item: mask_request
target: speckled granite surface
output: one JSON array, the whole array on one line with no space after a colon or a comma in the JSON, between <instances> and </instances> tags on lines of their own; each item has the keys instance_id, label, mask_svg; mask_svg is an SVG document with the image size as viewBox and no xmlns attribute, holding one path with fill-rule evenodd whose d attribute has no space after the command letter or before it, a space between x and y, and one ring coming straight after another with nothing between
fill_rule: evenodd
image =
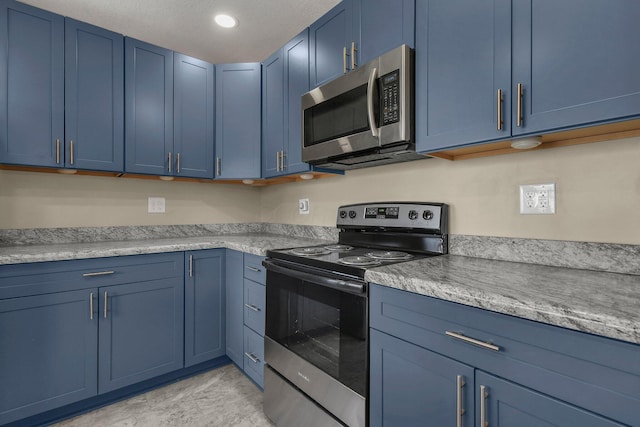
<instances>
[{"instance_id":1,"label":"speckled granite surface","mask_svg":"<svg viewBox=\"0 0 640 427\"><path fill-rule=\"evenodd\" d=\"M365 280L395 288L554 325L640 344L640 276L610 273L491 260L451 255L437 257L371 269L366 272Z\"/></svg>"}]
</instances>

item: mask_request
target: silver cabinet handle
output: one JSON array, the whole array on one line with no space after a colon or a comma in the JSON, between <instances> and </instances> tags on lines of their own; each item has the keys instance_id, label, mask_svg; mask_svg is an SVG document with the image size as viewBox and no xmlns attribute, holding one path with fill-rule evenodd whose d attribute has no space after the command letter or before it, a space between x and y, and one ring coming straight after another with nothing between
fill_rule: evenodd
<instances>
[{"instance_id":1,"label":"silver cabinet handle","mask_svg":"<svg viewBox=\"0 0 640 427\"><path fill-rule=\"evenodd\" d=\"M58 139L56 139L56 164L60 164L60 140Z\"/></svg>"},{"instance_id":2,"label":"silver cabinet handle","mask_svg":"<svg viewBox=\"0 0 640 427\"><path fill-rule=\"evenodd\" d=\"M346 74L347 72L347 50L346 45L343 49L343 74Z\"/></svg>"},{"instance_id":3,"label":"silver cabinet handle","mask_svg":"<svg viewBox=\"0 0 640 427\"><path fill-rule=\"evenodd\" d=\"M180 174L180 167L181 155L182 154L178 153L176 155L176 160L177 164L176 169L177 174Z\"/></svg>"},{"instance_id":4,"label":"silver cabinet handle","mask_svg":"<svg viewBox=\"0 0 640 427\"><path fill-rule=\"evenodd\" d=\"M276 172L280 172L280 151L279 151L277 152L276 153Z\"/></svg>"},{"instance_id":5,"label":"silver cabinet handle","mask_svg":"<svg viewBox=\"0 0 640 427\"><path fill-rule=\"evenodd\" d=\"M168 172L171 173L172 171L172 153L170 152L168 152Z\"/></svg>"},{"instance_id":6,"label":"silver cabinet handle","mask_svg":"<svg viewBox=\"0 0 640 427\"><path fill-rule=\"evenodd\" d=\"M499 131L503 130L503 93L501 89L497 89L497 130Z\"/></svg>"},{"instance_id":7,"label":"silver cabinet handle","mask_svg":"<svg viewBox=\"0 0 640 427\"><path fill-rule=\"evenodd\" d=\"M480 386L480 427L488 427L489 423L487 420L486 401L488 394L486 390L486 386L481 385L483 386Z\"/></svg>"},{"instance_id":8,"label":"silver cabinet handle","mask_svg":"<svg viewBox=\"0 0 640 427\"><path fill-rule=\"evenodd\" d=\"M258 268L250 266L247 266L245 267L251 271L256 272L260 272L262 271Z\"/></svg>"},{"instance_id":9,"label":"silver cabinet handle","mask_svg":"<svg viewBox=\"0 0 640 427\"><path fill-rule=\"evenodd\" d=\"M463 405L463 388L465 385L464 379L462 375L457 375L456 382L457 397L456 400L456 427L463 427L463 416L465 412Z\"/></svg>"},{"instance_id":10,"label":"silver cabinet handle","mask_svg":"<svg viewBox=\"0 0 640 427\"><path fill-rule=\"evenodd\" d=\"M102 272L97 272L87 273L83 274L83 277L92 277L101 276L110 275L115 273L115 271L100 271Z\"/></svg>"},{"instance_id":11,"label":"silver cabinet handle","mask_svg":"<svg viewBox=\"0 0 640 427\"><path fill-rule=\"evenodd\" d=\"M189 255L189 277L193 277L193 256L191 255Z\"/></svg>"},{"instance_id":12,"label":"silver cabinet handle","mask_svg":"<svg viewBox=\"0 0 640 427\"><path fill-rule=\"evenodd\" d=\"M216 157L216 176L220 176L221 172L221 159L220 157Z\"/></svg>"},{"instance_id":13,"label":"silver cabinet handle","mask_svg":"<svg viewBox=\"0 0 640 427\"><path fill-rule=\"evenodd\" d=\"M108 294L106 290L104 293L104 318L107 319L108 307Z\"/></svg>"},{"instance_id":14,"label":"silver cabinet handle","mask_svg":"<svg viewBox=\"0 0 640 427\"><path fill-rule=\"evenodd\" d=\"M286 160L286 154L284 150L281 153L281 171L284 171L286 168L286 163L285 158Z\"/></svg>"},{"instance_id":15,"label":"silver cabinet handle","mask_svg":"<svg viewBox=\"0 0 640 427\"><path fill-rule=\"evenodd\" d=\"M92 291L90 294L90 320L93 320L94 316L94 295Z\"/></svg>"},{"instance_id":16,"label":"silver cabinet handle","mask_svg":"<svg viewBox=\"0 0 640 427\"><path fill-rule=\"evenodd\" d=\"M353 70L357 67L356 58L356 53L357 51L354 40L353 42L352 40L351 49L351 70Z\"/></svg>"},{"instance_id":17,"label":"silver cabinet handle","mask_svg":"<svg viewBox=\"0 0 640 427\"><path fill-rule=\"evenodd\" d=\"M245 352L245 355L254 363L258 363L261 361L256 356L251 353L247 352Z\"/></svg>"},{"instance_id":18,"label":"silver cabinet handle","mask_svg":"<svg viewBox=\"0 0 640 427\"><path fill-rule=\"evenodd\" d=\"M73 140L70 140L70 150L69 148L70 155L70 164L73 165L74 163L74 145Z\"/></svg>"},{"instance_id":19,"label":"silver cabinet handle","mask_svg":"<svg viewBox=\"0 0 640 427\"><path fill-rule=\"evenodd\" d=\"M446 331L445 334L451 337L468 343L473 344L486 349L498 352L500 351L500 347L493 344L482 341L472 338L466 336L455 332L450 331Z\"/></svg>"},{"instance_id":20,"label":"silver cabinet handle","mask_svg":"<svg viewBox=\"0 0 640 427\"><path fill-rule=\"evenodd\" d=\"M245 304L246 307L256 312L260 312L261 310L260 308L252 304Z\"/></svg>"},{"instance_id":21,"label":"silver cabinet handle","mask_svg":"<svg viewBox=\"0 0 640 427\"><path fill-rule=\"evenodd\" d=\"M523 95L524 97L523 88L523 84L518 82L517 87L517 112L516 123L517 127L521 127L523 124Z\"/></svg>"},{"instance_id":22,"label":"silver cabinet handle","mask_svg":"<svg viewBox=\"0 0 640 427\"><path fill-rule=\"evenodd\" d=\"M375 80L377 76L377 69L373 68L370 73L367 89L367 111L369 123L371 131L373 137L378 137L378 130L375 118L374 109L373 99L373 95Z\"/></svg>"}]
</instances>

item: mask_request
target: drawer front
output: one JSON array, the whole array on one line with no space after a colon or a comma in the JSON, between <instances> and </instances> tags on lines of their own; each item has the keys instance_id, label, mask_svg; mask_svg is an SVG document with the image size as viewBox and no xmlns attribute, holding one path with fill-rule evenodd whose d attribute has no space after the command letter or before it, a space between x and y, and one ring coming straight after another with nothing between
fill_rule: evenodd
<instances>
[{"instance_id":1,"label":"drawer front","mask_svg":"<svg viewBox=\"0 0 640 427\"><path fill-rule=\"evenodd\" d=\"M266 269L263 267L262 262L266 257L245 253L244 254L244 277L258 283L266 284Z\"/></svg>"},{"instance_id":2,"label":"drawer front","mask_svg":"<svg viewBox=\"0 0 640 427\"><path fill-rule=\"evenodd\" d=\"M244 279L244 324L260 335L264 337L265 321L265 286L247 279Z\"/></svg>"},{"instance_id":3,"label":"drawer front","mask_svg":"<svg viewBox=\"0 0 640 427\"><path fill-rule=\"evenodd\" d=\"M370 311L371 327L525 386L622 422L632 424L637 423L640 405L640 346L475 308L373 284L370 289ZM477 344L466 338L477 340Z\"/></svg>"},{"instance_id":4,"label":"drawer front","mask_svg":"<svg viewBox=\"0 0 640 427\"><path fill-rule=\"evenodd\" d=\"M114 285L178 277L182 277L184 271L183 252L178 252L171 253L140 255L37 263L0 266L0 299L10 298Z\"/></svg>"},{"instance_id":5,"label":"drawer front","mask_svg":"<svg viewBox=\"0 0 640 427\"><path fill-rule=\"evenodd\" d=\"M245 326L244 331L244 372L261 387L263 387L264 377L264 338L249 328Z\"/></svg>"}]
</instances>

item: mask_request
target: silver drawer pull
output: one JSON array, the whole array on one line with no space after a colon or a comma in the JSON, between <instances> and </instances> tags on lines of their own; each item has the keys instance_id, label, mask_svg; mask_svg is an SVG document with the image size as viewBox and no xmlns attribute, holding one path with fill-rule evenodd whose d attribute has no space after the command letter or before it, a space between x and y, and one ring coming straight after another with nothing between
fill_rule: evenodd
<instances>
[{"instance_id":1,"label":"silver drawer pull","mask_svg":"<svg viewBox=\"0 0 640 427\"><path fill-rule=\"evenodd\" d=\"M246 307L256 312L260 312L261 310L260 308L252 304L245 304Z\"/></svg>"},{"instance_id":2,"label":"silver drawer pull","mask_svg":"<svg viewBox=\"0 0 640 427\"><path fill-rule=\"evenodd\" d=\"M496 351L496 352L500 351L500 347L493 344L471 338L455 332L447 331L445 333L446 335L465 342L476 345L489 350Z\"/></svg>"},{"instance_id":3,"label":"silver drawer pull","mask_svg":"<svg viewBox=\"0 0 640 427\"><path fill-rule=\"evenodd\" d=\"M115 273L115 271L101 271L103 272L99 272L87 273L83 274L83 277L92 277L101 276L110 275Z\"/></svg>"},{"instance_id":4,"label":"silver drawer pull","mask_svg":"<svg viewBox=\"0 0 640 427\"><path fill-rule=\"evenodd\" d=\"M256 272L260 272L262 271L258 268L256 268L251 266L247 266L245 267L251 271Z\"/></svg>"},{"instance_id":5,"label":"silver drawer pull","mask_svg":"<svg viewBox=\"0 0 640 427\"><path fill-rule=\"evenodd\" d=\"M245 355L254 363L258 363L261 361L256 356L251 353L245 352Z\"/></svg>"}]
</instances>

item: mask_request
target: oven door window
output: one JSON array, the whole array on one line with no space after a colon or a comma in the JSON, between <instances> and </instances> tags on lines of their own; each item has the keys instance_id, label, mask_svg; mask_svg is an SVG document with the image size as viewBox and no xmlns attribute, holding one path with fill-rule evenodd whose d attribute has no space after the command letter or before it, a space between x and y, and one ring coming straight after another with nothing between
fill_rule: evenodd
<instances>
[{"instance_id":1,"label":"oven door window","mask_svg":"<svg viewBox=\"0 0 640 427\"><path fill-rule=\"evenodd\" d=\"M365 396L367 365L367 304L365 295L356 295L269 271L267 290L267 312L266 335L299 356L361 395Z\"/></svg>"}]
</instances>

